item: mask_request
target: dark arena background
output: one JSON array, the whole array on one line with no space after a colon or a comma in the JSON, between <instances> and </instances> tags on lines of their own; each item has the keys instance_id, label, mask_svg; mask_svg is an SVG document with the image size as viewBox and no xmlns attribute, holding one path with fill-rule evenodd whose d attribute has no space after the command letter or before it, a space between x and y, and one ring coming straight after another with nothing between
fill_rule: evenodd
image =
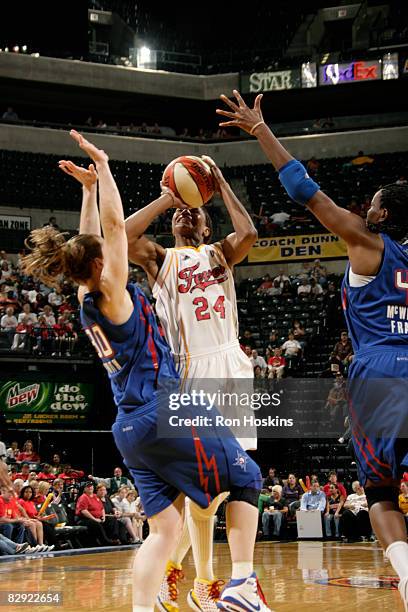
<instances>
[{"instance_id":1,"label":"dark arena background","mask_svg":"<svg viewBox=\"0 0 408 612\"><path fill-rule=\"evenodd\" d=\"M127 217L159 196L162 171L172 159L182 155L211 155L250 214L259 237L246 259L234 269L241 347L253 361L256 391L284 390L286 410L303 415L304 425L294 436L262 436L253 455L265 479L259 505L259 527L254 564L270 607L277 612L288 612L309 607L316 611L403 610L397 589L398 580L365 518L345 509L339 528L325 520L322 527L298 522L297 503L315 475L322 486L340 481L349 495L356 495L357 468L350 441L346 394L347 372L354 355L342 311L340 287L347 261L346 243L329 233L308 210L290 200L254 137L235 128L220 128L215 110L223 106L218 97L238 89L250 107L260 92L264 119L293 156L306 164L309 174L338 205L365 219L373 195L383 184L408 182L408 2L386 0L286 2L166 4L133 0L84 0L67 4L52 2L13 2L4 8L0 26L0 454L16 480L53 483L54 477L62 478L62 491L52 499L52 536L44 529L46 551L33 550L40 543L30 534L30 555L0 550L0 609L15 610L20 592L56 595L25 606L47 610L132 610L131 566L137 548L125 528L107 541L92 538L75 518L76 503L87 481L107 483L108 495L116 494L115 467L123 469L122 484L130 477L110 434L116 411L106 373L81 327L75 286L63 280L55 291L22 273L19 258L26 253L25 240L32 229L52 224L72 237L78 231L81 187L57 168L60 159L89 164L68 135L73 127L107 152ZM226 581L230 571L223 504L214 523L216 576ZM207 206L217 241L232 232L231 219L218 193ZM279 529L266 513L275 484L282 487L290 508ZM172 247L171 210L152 223L148 235L164 247ZM185 563L178 608L188 610L186 595L195 573L190 552ZM152 298L144 271L130 265L129 276ZM401 510L408 514L408 490L402 487ZM282 346L283 366L277 369L273 357ZM40 508L50 489L45 486L37 500ZM147 523L141 518L140 538L148 535Z\"/></svg>"}]
</instances>

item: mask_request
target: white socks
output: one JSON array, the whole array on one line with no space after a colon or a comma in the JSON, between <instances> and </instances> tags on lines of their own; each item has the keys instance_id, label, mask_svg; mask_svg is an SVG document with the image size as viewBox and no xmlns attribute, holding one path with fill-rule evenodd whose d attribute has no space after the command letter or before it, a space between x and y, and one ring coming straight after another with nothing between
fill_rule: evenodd
<instances>
[{"instance_id":1,"label":"white socks","mask_svg":"<svg viewBox=\"0 0 408 612\"><path fill-rule=\"evenodd\" d=\"M408 577L408 543L404 541L397 541L389 545L385 552L386 556L390 561L394 569L397 573L400 579L401 580Z\"/></svg>"},{"instance_id":2,"label":"white socks","mask_svg":"<svg viewBox=\"0 0 408 612\"><path fill-rule=\"evenodd\" d=\"M214 580L213 567L213 544L214 522L214 516L212 515L200 520L195 519L188 513L187 518L192 544L193 554L196 570L196 574L197 578L210 581Z\"/></svg>"},{"instance_id":3,"label":"white socks","mask_svg":"<svg viewBox=\"0 0 408 612\"><path fill-rule=\"evenodd\" d=\"M232 567L232 579L239 579L248 578L253 572L253 564L252 560L247 562L233 562Z\"/></svg>"},{"instance_id":4,"label":"white socks","mask_svg":"<svg viewBox=\"0 0 408 612\"><path fill-rule=\"evenodd\" d=\"M183 531L176 549L170 560L177 566L181 565L183 560L187 553L191 545L191 542L189 530L187 522L187 518L185 518L183 526Z\"/></svg>"}]
</instances>

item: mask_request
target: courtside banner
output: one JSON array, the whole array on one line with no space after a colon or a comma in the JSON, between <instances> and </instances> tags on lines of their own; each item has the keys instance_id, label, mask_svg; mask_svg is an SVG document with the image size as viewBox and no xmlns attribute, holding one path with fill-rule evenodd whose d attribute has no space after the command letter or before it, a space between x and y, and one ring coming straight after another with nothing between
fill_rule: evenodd
<instances>
[{"instance_id":1,"label":"courtside banner","mask_svg":"<svg viewBox=\"0 0 408 612\"><path fill-rule=\"evenodd\" d=\"M56 382L13 381L0 382L0 410L7 424L20 425L53 425L82 425L86 423L93 399L93 388L91 384L75 382L63 383Z\"/></svg>"},{"instance_id":2,"label":"courtside banner","mask_svg":"<svg viewBox=\"0 0 408 612\"><path fill-rule=\"evenodd\" d=\"M346 243L340 238L332 234L320 234L289 236L284 236L265 238L260 238L250 250L248 257L249 263L256 263L286 261L331 258L347 258L347 252Z\"/></svg>"}]
</instances>

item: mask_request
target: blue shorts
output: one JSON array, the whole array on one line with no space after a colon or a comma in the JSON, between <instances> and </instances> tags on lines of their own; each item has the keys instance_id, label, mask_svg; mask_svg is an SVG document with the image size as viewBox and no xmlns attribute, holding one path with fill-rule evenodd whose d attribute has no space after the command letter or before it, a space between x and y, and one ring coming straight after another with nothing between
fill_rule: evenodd
<instances>
[{"instance_id":1,"label":"blue shorts","mask_svg":"<svg viewBox=\"0 0 408 612\"><path fill-rule=\"evenodd\" d=\"M233 437L219 436L215 427L210 437L200 438L194 430L189 438L161 438L157 436L157 401L155 400L128 415L120 415L112 427L115 442L133 478L140 495L146 515L150 517L166 509L182 492L203 508L207 508L216 496L231 489L249 487L260 491L262 484L262 477L258 466L247 454Z\"/></svg>"},{"instance_id":2,"label":"blue shorts","mask_svg":"<svg viewBox=\"0 0 408 612\"><path fill-rule=\"evenodd\" d=\"M392 347L374 347L356 355L349 372L350 414L353 444L356 456L360 482L363 486L368 479L376 483L389 478L400 479L408 464L408 350L398 350Z\"/></svg>"}]
</instances>

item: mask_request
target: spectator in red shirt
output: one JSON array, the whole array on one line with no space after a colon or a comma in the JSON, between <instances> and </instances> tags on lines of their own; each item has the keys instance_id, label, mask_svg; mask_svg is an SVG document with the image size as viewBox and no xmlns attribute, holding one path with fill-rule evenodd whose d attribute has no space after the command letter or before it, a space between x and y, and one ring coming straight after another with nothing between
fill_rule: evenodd
<instances>
[{"instance_id":1,"label":"spectator in red shirt","mask_svg":"<svg viewBox=\"0 0 408 612\"><path fill-rule=\"evenodd\" d=\"M51 470L55 475L59 475L63 470L63 468L61 464L61 459L59 454L55 453L52 460L51 465Z\"/></svg>"},{"instance_id":2,"label":"spectator in red shirt","mask_svg":"<svg viewBox=\"0 0 408 612\"><path fill-rule=\"evenodd\" d=\"M268 363L268 367L269 373L268 378L272 378L277 377L275 378L279 379L283 377L284 371L286 365L286 361L282 354L282 348L275 348L273 356L269 358Z\"/></svg>"},{"instance_id":3,"label":"spectator in red shirt","mask_svg":"<svg viewBox=\"0 0 408 612\"><path fill-rule=\"evenodd\" d=\"M12 484L13 490L16 496L19 497L20 492L23 487L28 482L16 477Z\"/></svg>"},{"instance_id":4,"label":"spectator in red shirt","mask_svg":"<svg viewBox=\"0 0 408 612\"><path fill-rule=\"evenodd\" d=\"M34 451L33 444L31 440L27 440L24 444L23 449L17 456L17 462L26 462L24 461L35 463L39 463L40 459L39 455Z\"/></svg>"},{"instance_id":5,"label":"spectator in red shirt","mask_svg":"<svg viewBox=\"0 0 408 612\"><path fill-rule=\"evenodd\" d=\"M37 476L39 481L53 481L56 477L56 475L51 472L51 465L47 463L45 463L41 472Z\"/></svg>"},{"instance_id":6,"label":"spectator in red shirt","mask_svg":"<svg viewBox=\"0 0 408 612\"><path fill-rule=\"evenodd\" d=\"M72 468L70 464L66 464L63 471L58 477L63 480L65 486L75 484L76 481L84 477L84 472L80 470L76 470Z\"/></svg>"},{"instance_id":7,"label":"spectator in red shirt","mask_svg":"<svg viewBox=\"0 0 408 612\"><path fill-rule=\"evenodd\" d=\"M256 291L259 293L266 293L273 285L273 281L269 274L267 274L263 277L263 281Z\"/></svg>"},{"instance_id":8,"label":"spectator in red shirt","mask_svg":"<svg viewBox=\"0 0 408 612\"><path fill-rule=\"evenodd\" d=\"M30 484L32 487L34 492L34 496L33 500L35 504L41 506L44 502L52 487L51 483L46 481L42 481L38 483L36 481L35 485Z\"/></svg>"},{"instance_id":9,"label":"spectator in red shirt","mask_svg":"<svg viewBox=\"0 0 408 612\"><path fill-rule=\"evenodd\" d=\"M17 479L21 479L25 482L29 480L30 472L30 468L29 463L23 463L21 467L21 472L16 472L18 473L13 474L12 479L13 481Z\"/></svg>"},{"instance_id":10,"label":"spectator in red shirt","mask_svg":"<svg viewBox=\"0 0 408 612\"><path fill-rule=\"evenodd\" d=\"M75 513L78 524L88 527L88 534L91 536L93 545L113 545L114 543L106 534L104 529L105 515L104 507L102 501L94 492L94 484L90 481L86 483L83 494L78 498Z\"/></svg>"},{"instance_id":11,"label":"spectator in red shirt","mask_svg":"<svg viewBox=\"0 0 408 612\"><path fill-rule=\"evenodd\" d=\"M17 543L22 543L26 540L25 535L26 531L26 527L28 528L29 521L21 516L21 513L17 505L13 490L10 486L4 485L0 487L0 533L11 539Z\"/></svg>"},{"instance_id":12,"label":"spectator in red shirt","mask_svg":"<svg viewBox=\"0 0 408 612\"><path fill-rule=\"evenodd\" d=\"M341 496L345 499L347 498L347 493L345 488L343 484L339 483L337 479L337 474L334 470L329 473L328 479L328 483L323 487L323 490L327 498L330 494L330 485L332 484L336 485L339 490Z\"/></svg>"},{"instance_id":13,"label":"spectator in red shirt","mask_svg":"<svg viewBox=\"0 0 408 612\"><path fill-rule=\"evenodd\" d=\"M29 527L38 544L43 546L44 542L44 534L45 532L47 542L55 545L56 541L55 533L53 527L38 516L38 511L33 500L34 494L32 487L28 485L23 488L20 493L20 497L18 503L31 521Z\"/></svg>"}]
</instances>

